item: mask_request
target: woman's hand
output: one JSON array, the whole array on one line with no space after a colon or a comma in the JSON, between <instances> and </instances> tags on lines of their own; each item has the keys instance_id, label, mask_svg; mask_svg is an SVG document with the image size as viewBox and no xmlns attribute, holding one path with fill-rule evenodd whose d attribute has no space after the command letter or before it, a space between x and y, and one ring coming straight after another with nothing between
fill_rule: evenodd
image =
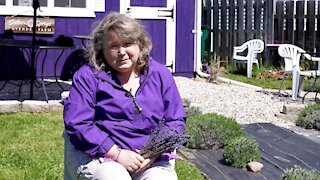
<instances>
[{"instance_id":1,"label":"woman's hand","mask_svg":"<svg viewBox=\"0 0 320 180\"><path fill-rule=\"evenodd\" d=\"M123 149L119 152L120 154L118 155L117 162L119 163L123 166L130 172L135 172L140 169L143 164L144 166L144 164L146 160L139 154L133 151Z\"/></svg>"},{"instance_id":2,"label":"woman's hand","mask_svg":"<svg viewBox=\"0 0 320 180\"><path fill-rule=\"evenodd\" d=\"M139 169L137 170L136 171L136 172L140 172L145 170L153 164L159 156L160 155L155 155L153 156L152 156L144 160L141 165ZM136 150L137 153L140 153L140 150Z\"/></svg>"}]
</instances>

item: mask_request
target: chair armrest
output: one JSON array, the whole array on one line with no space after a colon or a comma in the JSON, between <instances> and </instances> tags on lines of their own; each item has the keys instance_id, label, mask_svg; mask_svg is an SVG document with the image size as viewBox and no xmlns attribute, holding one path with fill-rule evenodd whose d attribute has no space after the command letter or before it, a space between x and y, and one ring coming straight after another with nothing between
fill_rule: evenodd
<instances>
[{"instance_id":1,"label":"chair armrest","mask_svg":"<svg viewBox=\"0 0 320 180\"><path fill-rule=\"evenodd\" d=\"M313 57L309 54L305 53L306 54L302 54L309 60L314 61L320 61L320 57Z\"/></svg>"},{"instance_id":2,"label":"chair armrest","mask_svg":"<svg viewBox=\"0 0 320 180\"><path fill-rule=\"evenodd\" d=\"M234 52L243 52L246 48L247 50L247 46L248 45L244 44L240 46L234 46L233 48Z\"/></svg>"},{"instance_id":3,"label":"chair armrest","mask_svg":"<svg viewBox=\"0 0 320 180\"><path fill-rule=\"evenodd\" d=\"M311 57L311 60L314 61L320 61L320 57Z\"/></svg>"}]
</instances>

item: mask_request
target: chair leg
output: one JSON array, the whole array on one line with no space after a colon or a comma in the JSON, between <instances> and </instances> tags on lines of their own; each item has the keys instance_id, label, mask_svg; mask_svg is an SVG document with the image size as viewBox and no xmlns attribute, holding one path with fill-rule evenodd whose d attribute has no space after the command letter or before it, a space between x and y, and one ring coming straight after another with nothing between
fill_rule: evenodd
<instances>
[{"instance_id":1,"label":"chair leg","mask_svg":"<svg viewBox=\"0 0 320 180\"><path fill-rule=\"evenodd\" d=\"M233 75L235 61L232 59L231 62L231 72Z\"/></svg>"},{"instance_id":2,"label":"chair leg","mask_svg":"<svg viewBox=\"0 0 320 180\"><path fill-rule=\"evenodd\" d=\"M301 75L299 77L299 82L297 90L298 91L297 94L299 97L301 92L302 86L304 79L305 76Z\"/></svg>"},{"instance_id":3,"label":"chair leg","mask_svg":"<svg viewBox=\"0 0 320 180\"><path fill-rule=\"evenodd\" d=\"M247 77L251 78L252 76L252 63L248 61L247 64Z\"/></svg>"},{"instance_id":4,"label":"chair leg","mask_svg":"<svg viewBox=\"0 0 320 180\"><path fill-rule=\"evenodd\" d=\"M287 74L285 72L282 77L282 79L278 93L278 96L280 96L280 94L284 81L285 78Z\"/></svg>"},{"instance_id":5,"label":"chair leg","mask_svg":"<svg viewBox=\"0 0 320 180\"><path fill-rule=\"evenodd\" d=\"M297 100L298 96L299 80L299 78L300 74L296 71L294 70L292 73L292 98L293 100Z\"/></svg>"}]
</instances>

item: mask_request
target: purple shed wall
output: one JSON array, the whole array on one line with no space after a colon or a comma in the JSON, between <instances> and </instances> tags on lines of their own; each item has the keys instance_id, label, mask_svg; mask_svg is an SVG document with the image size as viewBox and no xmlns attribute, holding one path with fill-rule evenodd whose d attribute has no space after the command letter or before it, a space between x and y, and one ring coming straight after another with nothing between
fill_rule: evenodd
<instances>
[{"instance_id":1,"label":"purple shed wall","mask_svg":"<svg viewBox=\"0 0 320 180\"><path fill-rule=\"evenodd\" d=\"M190 77L194 76L193 69L194 64L193 51L193 37L192 30L194 27L194 13L189 13L194 11L194 0L177 0L177 14L176 65L176 75L180 75ZM72 18L50 17L55 19L55 35L45 35L37 36L37 39L52 41L60 35L71 37L75 35L89 35L93 27L93 23L98 21L105 16L106 13L96 13L96 18ZM17 49L10 48L9 50L6 48L0 47L1 48L6 51L10 58L8 66L0 59L0 79L8 78L5 75L8 70L10 73L9 79L20 79L29 75L28 63L21 55ZM56 70L57 75L64 79L69 79L77 68L85 61L81 56L82 48L81 40L73 39L74 43L78 46L78 49L66 50L60 60ZM161 41L164 41L165 33L164 31L153 33L153 30L160 26L165 27L164 21L159 21L153 22L150 20L143 20L143 22L150 34L153 40L154 48L151 54L154 57L161 63L165 64L165 47ZM54 77L54 59L58 57L58 53L52 50L48 52L48 58L45 63L45 68L44 73L45 77ZM4 33L4 16L0 16L0 37L18 39L27 39L31 40L31 35L15 34L10 34ZM132 0L132 5L160 6L164 6L164 1L157 1L157 2L146 0ZM119 11L119 0L108 0L106 3L106 12L115 11ZM40 76L41 63L37 62L37 76ZM3 68L9 66L9 70ZM0 51L1 54L4 51Z\"/></svg>"},{"instance_id":2,"label":"purple shed wall","mask_svg":"<svg viewBox=\"0 0 320 180\"><path fill-rule=\"evenodd\" d=\"M195 4L195 0L177 0L177 26L176 30L177 34L177 40L176 38L177 43L176 48L176 75L179 75L189 77L193 77L194 75L194 35L192 32L193 28L194 30L195 17L194 19Z\"/></svg>"}]
</instances>

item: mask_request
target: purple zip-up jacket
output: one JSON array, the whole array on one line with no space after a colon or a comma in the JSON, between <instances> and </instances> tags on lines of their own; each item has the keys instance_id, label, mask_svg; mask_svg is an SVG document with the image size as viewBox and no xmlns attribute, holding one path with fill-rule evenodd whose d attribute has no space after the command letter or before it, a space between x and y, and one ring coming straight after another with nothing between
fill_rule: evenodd
<instances>
[{"instance_id":1,"label":"purple zip-up jacket","mask_svg":"<svg viewBox=\"0 0 320 180\"><path fill-rule=\"evenodd\" d=\"M123 88L112 71L108 70L97 71L91 65L85 65L78 70L74 75L69 97L64 102L64 117L65 129L73 145L78 149L94 157L103 157L110 149L115 144L122 148L131 150L140 149L148 140L150 131L157 127L159 122L163 120L165 125L180 132L184 130L186 117L178 90L172 75L168 69L163 65L150 58L148 62L148 70L142 73L140 79L140 85L134 97L127 91Z\"/></svg>"}]
</instances>

